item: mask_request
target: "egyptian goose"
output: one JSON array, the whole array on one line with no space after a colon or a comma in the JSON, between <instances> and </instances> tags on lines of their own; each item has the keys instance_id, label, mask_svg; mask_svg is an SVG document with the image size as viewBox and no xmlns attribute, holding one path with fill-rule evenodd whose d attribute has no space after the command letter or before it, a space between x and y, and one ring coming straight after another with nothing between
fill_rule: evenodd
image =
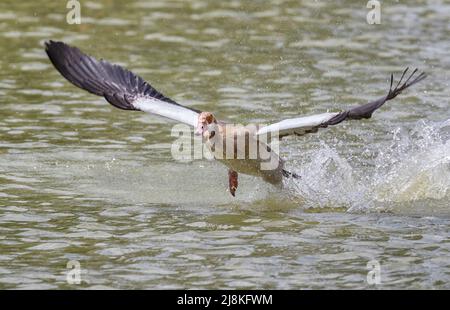
<instances>
[{"instance_id":1,"label":"egyptian goose","mask_svg":"<svg viewBox=\"0 0 450 310\"><path fill-rule=\"evenodd\" d=\"M49 41L45 43L47 54L55 67L65 78L76 86L96 95L103 96L111 105L124 110L136 110L158 115L196 128L196 134L203 135L203 141L217 159L229 167L229 191L234 197L238 184L238 173L260 176L266 181L275 184L281 184L283 177L299 178L299 176L283 169L283 160L266 143L268 134L276 134L281 138L288 135L303 135L331 125L335 125L345 120L370 118L375 110L381 107L385 102L394 98L407 88L427 77L423 72L415 76L418 70L414 70L406 80L401 84L409 68L406 68L397 84L393 89L393 75L391 74L389 90L386 95L374 101L340 112L329 112L310 116L288 119L267 126L246 128L238 126L228 125L217 120L211 112L203 112L193 108L182 106L156 90L142 78L123 68L103 60L98 60L81 52L78 48L72 47L62 42ZM257 145L258 153L250 157L250 150L249 145ZM233 141L231 152L227 153L225 141ZM268 162L272 165L268 168L263 168L262 164ZM235 142L243 137L244 146ZM266 151L266 157L260 154L260 150Z\"/></svg>"}]
</instances>

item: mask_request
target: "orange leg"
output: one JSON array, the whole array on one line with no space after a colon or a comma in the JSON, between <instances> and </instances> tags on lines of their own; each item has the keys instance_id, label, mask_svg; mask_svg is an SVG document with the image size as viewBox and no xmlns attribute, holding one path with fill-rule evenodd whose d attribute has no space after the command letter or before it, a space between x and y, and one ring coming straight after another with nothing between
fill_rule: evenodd
<instances>
[{"instance_id":1,"label":"orange leg","mask_svg":"<svg viewBox=\"0 0 450 310\"><path fill-rule=\"evenodd\" d=\"M238 186L238 173L235 171L230 169L228 172L229 180L229 189L232 196L234 197Z\"/></svg>"}]
</instances>

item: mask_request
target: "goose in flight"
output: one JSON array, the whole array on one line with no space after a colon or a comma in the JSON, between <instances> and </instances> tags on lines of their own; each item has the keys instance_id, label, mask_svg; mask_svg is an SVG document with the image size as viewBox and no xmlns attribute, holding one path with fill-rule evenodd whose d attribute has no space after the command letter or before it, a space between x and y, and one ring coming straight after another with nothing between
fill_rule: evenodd
<instances>
[{"instance_id":1,"label":"goose in flight","mask_svg":"<svg viewBox=\"0 0 450 310\"><path fill-rule=\"evenodd\" d=\"M259 126L246 127L227 124L216 119L212 113L181 105L159 92L143 79L128 70L104 60L98 60L62 42L49 41L45 43L46 47L46 53L57 70L69 81L76 86L93 94L104 97L108 102L119 109L141 111L161 116L194 127L197 134L202 136L203 141L216 159L228 166L229 186L230 193L234 196L238 185L238 173L262 177L266 181L272 184L281 184L284 177L300 178L299 176L284 169L282 160L275 151L267 145L267 135L276 135L280 138L290 135L295 135L299 136L315 132L319 129L338 124L346 120L357 120L370 118L375 110L379 108L387 101L393 99L406 89L422 80L426 77L425 73L416 74L419 69L415 69L405 80L408 69L404 70L401 77L394 87L394 79L392 73L390 79L390 86L387 94L373 101L339 112L329 112L310 116L287 119L267 126ZM250 150L252 145L256 147L257 152Z\"/></svg>"}]
</instances>

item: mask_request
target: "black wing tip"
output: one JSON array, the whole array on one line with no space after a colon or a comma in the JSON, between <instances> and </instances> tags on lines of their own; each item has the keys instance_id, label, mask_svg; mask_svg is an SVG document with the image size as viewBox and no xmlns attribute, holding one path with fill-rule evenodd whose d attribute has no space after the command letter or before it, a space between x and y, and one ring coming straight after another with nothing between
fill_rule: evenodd
<instances>
[{"instance_id":1,"label":"black wing tip","mask_svg":"<svg viewBox=\"0 0 450 310\"><path fill-rule=\"evenodd\" d=\"M50 40L44 42L44 43L46 50L50 49L52 47L50 46L54 46L55 42L56 44L57 42L50 39Z\"/></svg>"},{"instance_id":2,"label":"black wing tip","mask_svg":"<svg viewBox=\"0 0 450 310\"><path fill-rule=\"evenodd\" d=\"M421 81L427 77L427 75L425 72L421 72L419 75L415 76L418 71L419 73L419 68L415 68L408 78L403 82L403 80L409 70L408 66L403 72L395 88L393 89L392 90L393 80L393 74L391 74L391 82L388 95L387 96L387 100L393 99L394 98L398 95L404 90L417 83Z\"/></svg>"},{"instance_id":3,"label":"black wing tip","mask_svg":"<svg viewBox=\"0 0 450 310\"><path fill-rule=\"evenodd\" d=\"M179 105L179 104L159 92L143 79L129 70L117 65L101 59L100 60L83 52L78 48L60 41L49 40L44 43L46 52L50 60L56 69L69 81L76 86L96 95L102 96L115 107L125 110L137 110L132 103L133 98L140 97L151 97L165 102L170 104ZM187 108L198 112L192 108Z\"/></svg>"},{"instance_id":4,"label":"black wing tip","mask_svg":"<svg viewBox=\"0 0 450 310\"><path fill-rule=\"evenodd\" d=\"M44 42L45 47L45 51L52 62L56 68L60 71L61 61L62 63L68 56L69 58L68 54L74 53L79 55L88 56L83 54L78 48L71 46L61 41L48 40Z\"/></svg>"},{"instance_id":5,"label":"black wing tip","mask_svg":"<svg viewBox=\"0 0 450 310\"><path fill-rule=\"evenodd\" d=\"M71 48L69 45L61 41L60 41L49 40L44 42L46 52L48 53L49 52L55 51L62 48Z\"/></svg>"},{"instance_id":6,"label":"black wing tip","mask_svg":"<svg viewBox=\"0 0 450 310\"><path fill-rule=\"evenodd\" d=\"M401 77L394 87L394 74L391 73L390 78L390 82L389 90L387 95L372 102L370 102L364 105L355 107L345 112L339 114L328 122L328 123L333 125L339 123L347 118L352 119L357 119L370 118L375 110L381 107L385 102L394 98L398 95L404 90L417 83L421 81L427 77L426 73L423 72L416 76L415 76L419 69L415 68L405 81L404 79L410 69L408 66L402 73Z\"/></svg>"},{"instance_id":7,"label":"black wing tip","mask_svg":"<svg viewBox=\"0 0 450 310\"><path fill-rule=\"evenodd\" d=\"M44 46L45 44L45 50L48 56L50 57L50 56L55 49L58 42L52 41L54 40L48 40L50 41L45 41Z\"/></svg>"},{"instance_id":8,"label":"black wing tip","mask_svg":"<svg viewBox=\"0 0 450 310\"><path fill-rule=\"evenodd\" d=\"M283 169L282 168L282 173L283 177L288 178L301 179L301 176L293 172Z\"/></svg>"}]
</instances>

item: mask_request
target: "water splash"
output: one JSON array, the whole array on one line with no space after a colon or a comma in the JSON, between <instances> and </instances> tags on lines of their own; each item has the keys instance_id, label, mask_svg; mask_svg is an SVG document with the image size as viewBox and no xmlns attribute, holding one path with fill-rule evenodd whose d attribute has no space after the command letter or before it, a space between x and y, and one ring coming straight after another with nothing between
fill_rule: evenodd
<instances>
[{"instance_id":1,"label":"water splash","mask_svg":"<svg viewBox=\"0 0 450 310\"><path fill-rule=\"evenodd\" d=\"M377 201L400 203L430 199L437 200L446 200L448 205L450 193L450 120L440 123L434 124L422 121L409 133L398 128L394 133L393 141L388 149L380 153L376 160L376 172L374 178L374 197Z\"/></svg>"},{"instance_id":2,"label":"water splash","mask_svg":"<svg viewBox=\"0 0 450 310\"><path fill-rule=\"evenodd\" d=\"M322 141L318 149L305 151L300 161L295 163L296 167L301 167L298 173L301 177L299 181L290 180L295 187L295 192L301 195L305 200L305 205L309 207L335 207L350 206L360 200L361 193L364 193L363 188L354 188L355 185L359 187L359 183L354 170L346 159L340 155L333 147Z\"/></svg>"},{"instance_id":3,"label":"water splash","mask_svg":"<svg viewBox=\"0 0 450 310\"><path fill-rule=\"evenodd\" d=\"M391 140L368 146L362 153L372 153L376 154L368 164L359 164L350 156L344 156L340 154L335 145L322 141L319 147L304 151L300 159L293 160L295 167L300 167L297 171L303 178L298 181L289 180L289 190L304 199L306 207L337 208L345 207L349 211L392 211L407 206L412 208L419 204L431 210L435 206L445 206L446 211L450 211L450 120L439 123L421 121L411 130L397 128L394 132Z\"/></svg>"}]
</instances>

